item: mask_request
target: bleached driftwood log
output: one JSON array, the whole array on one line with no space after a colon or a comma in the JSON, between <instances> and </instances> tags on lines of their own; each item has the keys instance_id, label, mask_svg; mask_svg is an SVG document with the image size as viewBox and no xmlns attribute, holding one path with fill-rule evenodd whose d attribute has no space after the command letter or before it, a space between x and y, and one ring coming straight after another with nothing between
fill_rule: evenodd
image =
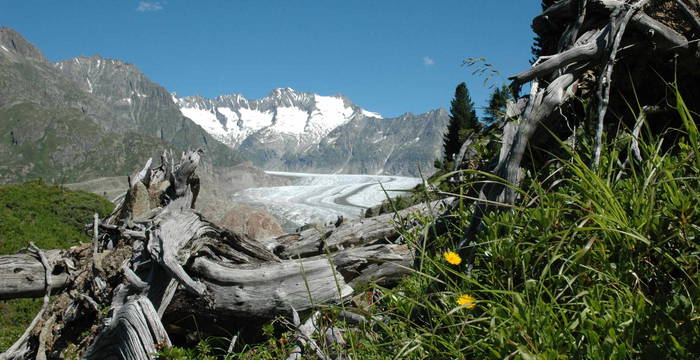
<instances>
[{"instance_id":1,"label":"bleached driftwood log","mask_svg":"<svg viewBox=\"0 0 700 360\"><path fill-rule=\"evenodd\" d=\"M157 349L156 344L167 345L171 343L163 322L171 314L192 314L225 319L265 319L309 310L320 304L339 303L348 299L361 284L372 282L387 286L397 282L414 263L413 252L406 244L396 243L399 235L396 225L405 228L413 225L411 214L427 215L441 211L447 202L419 205L396 214L386 214L379 217L345 221L319 232L312 229L280 237L267 246L245 236L220 228L204 219L192 206L196 195L192 188L200 184L192 179L202 154L198 152L185 153L177 164L165 153L160 166L152 168L150 160L144 168L129 180L127 194L112 214L98 223L94 242L62 251L47 250L44 263L29 255L0 256L0 298L43 296L49 288L60 290L24 341L0 357L6 359L62 356L69 344L74 344L70 350L86 358L147 358ZM43 276L47 271L54 274L48 287Z\"/></svg>"}]
</instances>

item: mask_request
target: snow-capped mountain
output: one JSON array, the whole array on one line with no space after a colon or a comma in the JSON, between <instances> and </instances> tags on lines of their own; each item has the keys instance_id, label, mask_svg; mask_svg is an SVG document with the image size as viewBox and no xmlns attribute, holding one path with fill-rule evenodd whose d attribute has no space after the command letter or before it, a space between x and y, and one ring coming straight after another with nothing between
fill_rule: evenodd
<instances>
[{"instance_id":1,"label":"snow-capped mountain","mask_svg":"<svg viewBox=\"0 0 700 360\"><path fill-rule=\"evenodd\" d=\"M324 96L311 93L297 92L289 88L274 89L269 95L261 99L249 100L240 95L224 95L211 99L195 96L179 98L176 94L172 94L173 101L179 106L183 115L191 119L218 140L237 150L256 165L268 170L381 174L404 174L417 175L419 165L424 172L430 172L433 160L439 157L444 129L449 117L444 110L436 110L420 115L405 114L397 118L383 119L381 115L361 108L342 95Z\"/></svg>"},{"instance_id":2,"label":"snow-capped mountain","mask_svg":"<svg viewBox=\"0 0 700 360\"><path fill-rule=\"evenodd\" d=\"M234 148L240 146L246 138L256 133L263 136L260 140L273 142L280 136L292 136L302 149L316 144L332 130L360 116L382 118L379 114L373 113L356 106L342 95L325 96L309 93L297 92L290 88L278 88L262 99L249 100L240 95L224 95L211 99L195 96L179 98L173 93L173 99L180 108L183 115L191 119L216 138Z\"/></svg>"}]
</instances>

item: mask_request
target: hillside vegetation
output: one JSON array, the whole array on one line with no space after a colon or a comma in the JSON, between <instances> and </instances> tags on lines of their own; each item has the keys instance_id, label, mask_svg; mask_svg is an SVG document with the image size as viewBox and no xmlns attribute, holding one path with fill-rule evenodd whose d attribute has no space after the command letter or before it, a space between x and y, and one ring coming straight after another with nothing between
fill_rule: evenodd
<instances>
[{"instance_id":1,"label":"hillside vegetation","mask_svg":"<svg viewBox=\"0 0 700 360\"><path fill-rule=\"evenodd\" d=\"M511 209L489 214L474 246L474 269L466 271L455 247L468 224L472 211L466 206L455 213L459 217L444 234L434 238L434 219L416 219L424 224L403 234L418 255L417 268L394 289L369 286L363 295L342 307L325 307L314 339L325 356L344 354L354 359L574 359L693 358L700 356L700 242L700 213L695 206L700 200L700 135L692 116L679 95L676 99L677 118L685 127L662 134L677 139L673 145L663 143L663 136L651 136L640 147L642 160L617 161L631 151L632 137L622 135L603 151L599 170L591 170L586 154L591 154L592 137L581 134L578 152L561 143L568 152L535 173L521 186L519 202ZM286 320L280 319L263 328L268 339L261 344L238 344L236 354L224 355L228 339L204 338L195 349L167 348L161 352L162 359L207 358L218 355L230 359L285 359L292 348L288 343L295 333ZM480 172L465 169L458 174L470 180L455 188L444 182L453 173L432 178L432 191L423 189L422 198L433 198L447 193L469 194L484 181ZM339 314L346 309L376 320L359 325L345 322ZM343 345L330 341L327 331L342 332ZM468 195L458 195L467 202Z\"/></svg>"},{"instance_id":2,"label":"hillside vegetation","mask_svg":"<svg viewBox=\"0 0 700 360\"><path fill-rule=\"evenodd\" d=\"M488 358L565 359L697 358L700 353L700 275L698 271L700 250L700 214L695 205L700 199L698 133L690 114L679 97L677 111L686 128L672 131L679 136L678 144L664 148L659 136L642 146L643 161L624 166L616 161L629 150L630 137L619 139L604 152L599 170L590 170L587 159L572 151L532 176L532 180L522 186L521 200L514 209L489 215L475 245L474 269L468 274L459 265L464 260L451 253L469 219L469 211L463 210L452 231L428 244L423 241L430 228L424 228L406 235L421 254L421 266L396 289L371 289L380 299L364 310L375 316L382 316L387 320L378 326L347 330L353 358L460 359ZM454 192L468 192L470 184ZM587 145L580 153L591 153ZM476 176L467 170L463 175Z\"/></svg>"},{"instance_id":3,"label":"hillside vegetation","mask_svg":"<svg viewBox=\"0 0 700 360\"><path fill-rule=\"evenodd\" d=\"M27 246L30 241L42 249L53 249L66 248L90 240L83 230L85 224L90 222L95 211L102 217L108 215L114 206L110 202L96 195L80 191L73 191L57 186L46 184L39 180L21 184L0 186L0 255L12 254ZM41 307L41 299L17 299L8 301L0 301L0 349L6 349L16 340L29 324Z\"/></svg>"}]
</instances>

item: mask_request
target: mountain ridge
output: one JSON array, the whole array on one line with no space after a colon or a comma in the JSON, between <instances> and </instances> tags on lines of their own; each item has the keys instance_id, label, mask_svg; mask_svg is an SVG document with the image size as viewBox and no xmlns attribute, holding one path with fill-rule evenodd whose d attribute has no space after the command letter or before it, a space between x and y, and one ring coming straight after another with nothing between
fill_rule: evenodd
<instances>
[{"instance_id":1,"label":"mountain ridge","mask_svg":"<svg viewBox=\"0 0 700 360\"><path fill-rule=\"evenodd\" d=\"M204 161L219 165L230 166L240 162L240 157L181 114L165 89L149 80L142 74L142 83L151 87L159 101L144 100L139 108L118 108L108 95L87 91L105 84L90 80L83 84L55 63L48 62L45 55L17 32L7 27L0 27L0 183L13 183L40 177L50 181L79 181L93 177L129 174L144 163L148 157L157 157L164 150L176 151L199 147L205 148L209 154ZM128 70L122 72L125 81L138 70L134 65L115 60L113 64L118 64ZM77 63L104 59L100 57L81 57L63 61ZM76 75L82 71L79 66L74 69ZM154 114L164 114L168 116L158 118ZM162 111L162 107L170 107L167 112Z\"/></svg>"},{"instance_id":2,"label":"mountain ridge","mask_svg":"<svg viewBox=\"0 0 700 360\"><path fill-rule=\"evenodd\" d=\"M379 114L364 109L342 94L328 96L305 92L298 92L290 88L275 88L266 97L250 100L239 94L227 94L209 98L198 95L183 97L172 94L183 115L189 117L212 135L232 148L237 150L256 165L269 170L344 173L360 173L418 175L421 166L423 173L431 173L433 160L440 156L443 132L449 117L444 109L437 109L416 115L408 112L394 118L385 119ZM410 146L410 139L421 139L420 135L409 139L411 130L423 129L426 124L420 122L427 122L432 129L419 146ZM343 147L334 146L332 139L343 137L345 143ZM384 134L382 139L373 138L369 128ZM416 155L396 155L407 148ZM353 151L353 142L362 147L362 151ZM363 140L371 136L376 142L370 144ZM386 148L377 142L388 144L392 149ZM347 131L351 135L342 135ZM395 131L388 132L389 127ZM378 162L381 156L383 163Z\"/></svg>"}]
</instances>

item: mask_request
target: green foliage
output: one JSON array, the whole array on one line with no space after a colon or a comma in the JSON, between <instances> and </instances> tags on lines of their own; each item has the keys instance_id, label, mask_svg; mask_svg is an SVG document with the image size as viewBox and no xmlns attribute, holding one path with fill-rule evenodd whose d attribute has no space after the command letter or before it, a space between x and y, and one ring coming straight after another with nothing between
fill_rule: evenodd
<instances>
[{"instance_id":1,"label":"green foliage","mask_svg":"<svg viewBox=\"0 0 700 360\"><path fill-rule=\"evenodd\" d=\"M96 195L80 191L73 191L57 186L45 184L40 180L17 185L0 186L0 254L12 254L25 247L31 242L43 249L64 248L91 240L83 232L83 224L90 223L95 212L105 217L114 207L110 202ZM42 306L42 299L15 299L0 302L0 350L9 347L22 333Z\"/></svg>"},{"instance_id":2,"label":"green foliage","mask_svg":"<svg viewBox=\"0 0 700 360\"><path fill-rule=\"evenodd\" d=\"M639 144L643 161L629 159L622 161L629 152L630 137L620 137L604 150L599 168L592 170L577 152L572 151L529 176L521 186L521 203L510 210L487 214L477 240L474 269L467 275L463 264L453 265L444 260L443 252L454 250L455 243L469 223L471 210L463 206L455 214L456 220L447 233L432 240L427 246L424 237L431 232L431 219L414 219L426 225L402 231L402 237L417 251L418 266L393 289L371 286L367 291L380 297L358 311L384 321L351 326L336 320L333 325L345 328L346 354L355 359L685 359L700 358L700 212L696 206L700 201L699 133L692 115L679 96L675 104L684 126L676 144L663 146L661 138ZM246 359L284 359L287 353L269 326L267 341L227 358ZM476 300L475 307L460 304L460 298L468 295ZM469 193L472 182L462 188L451 189L452 194ZM584 147L591 140L582 138L578 145L584 154L592 149ZM468 169L463 176L476 179L482 174ZM331 318L338 309L325 310L325 317ZM193 351L188 358L201 356ZM445 174L435 180L449 178Z\"/></svg>"},{"instance_id":3,"label":"green foliage","mask_svg":"<svg viewBox=\"0 0 700 360\"><path fill-rule=\"evenodd\" d=\"M700 199L700 182L697 163L697 129L682 101L677 101L679 113L684 118L686 135L672 149L662 150L659 141L642 146L644 162L630 161L626 167L617 160L629 147L629 140L619 140L608 148L598 171L592 171L575 152L533 176L523 187L523 202L527 207L492 214L486 217L484 229L478 239L475 267L469 277L462 268L449 264L435 251L422 251L421 230L405 235L421 251L422 267L395 289L383 289L383 305L370 309L389 320L379 328L352 332L355 358L435 358L468 359L478 358L557 359L699 358L700 354L700 241L700 214L695 205ZM439 250L450 250L453 241L468 224L469 212L465 209L459 213L460 219L452 234L437 239L434 244ZM455 301L465 293L477 298L477 306L470 310Z\"/></svg>"},{"instance_id":4,"label":"green foliage","mask_svg":"<svg viewBox=\"0 0 700 360\"><path fill-rule=\"evenodd\" d=\"M59 186L43 184L41 180L37 180L18 185L0 186L0 254L11 254L27 246L30 241L34 242L39 248L47 249L64 248L77 244L81 241L89 241L83 230L84 224L91 222L93 214L97 212L102 216L107 216L114 206L110 202L96 195L80 191L68 190Z\"/></svg>"},{"instance_id":5,"label":"green foliage","mask_svg":"<svg viewBox=\"0 0 700 360\"><path fill-rule=\"evenodd\" d=\"M212 360L216 358L212 354L212 348L208 341L200 341L195 348L189 349L178 347L159 346L159 351L156 355L158 360L184 360L188 359L197 360Z\"/></svg>"},{"instance_id":6,"label":"green foliage","mask_svg":"<svg viewBox=\"0 0 700 360\"><path fill-rule=\"evenodd\" d=\"M14 300L0 301L0 327L0 352L12 345L22 334L33 318L38 313L42 306L42 299L12 299Z\"/></svg>"},{"instance_id":7,"label":"green foliage","mask_svg":"<svg viewBox=\"0 0 700 360\"><path fill-rule=\"evenodd\" d=\"M448 162L453 159L455 155L459 152L461 146L469 132L479 131L480 124L467 88L466 83L463 82L458 85L455 91L455 96L451 103L450 114L450 121L448 125L447 132L443 137L444 157L444 163Z\"/></svg>"},{"instance_id":8,"label":"green foliage","mask_svg":"<svg viewBox=\"0 0 700 360\"><path fill-rule=\"evenodd\" d=\"M488 106L485 110L486 115L483 120L487 124L492 124L500 119L504 117L507 103L508 100L512 98L511 91L507 85L502 85L502 86L495 88L490 96Z\"/></svg>"}]
</instances>

